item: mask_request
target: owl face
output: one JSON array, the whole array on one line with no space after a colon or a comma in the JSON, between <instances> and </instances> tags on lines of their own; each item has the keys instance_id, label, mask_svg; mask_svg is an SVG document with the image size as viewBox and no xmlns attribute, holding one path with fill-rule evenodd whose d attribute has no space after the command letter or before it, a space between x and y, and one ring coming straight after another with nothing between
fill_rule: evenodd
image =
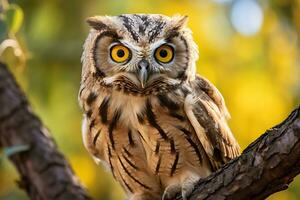
<instances>
[{"instance_id":1,"label":"owl face","mask_svg":"<svg viewBox=\"0 0 300 200\"><path fill-rule=\"evenodd\" d=\"M187 17L176 16L172 17L150 14L132 14L116 16L92 17L86 20L92 28L84 47L84 51L82 59L84 68L83 73L94 73L96 79L99 79L103 86L109 87L129 93L145 94L149 94L155 91L158 92L172 87L194 76L195 70L195 62L198 56L197 47L193 41L190 30L186 26Z\"/></svg>"}]
</instances>

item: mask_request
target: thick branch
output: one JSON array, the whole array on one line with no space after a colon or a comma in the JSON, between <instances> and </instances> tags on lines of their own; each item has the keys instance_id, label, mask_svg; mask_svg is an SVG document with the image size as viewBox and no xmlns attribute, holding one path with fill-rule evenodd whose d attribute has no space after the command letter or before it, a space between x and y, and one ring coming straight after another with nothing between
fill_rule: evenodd
<instances>
[{"instance_id":1,"label":"thick branch","mask_svg":"<svg viewBox=\"0 0 300 200\"><path fill-rule=\"evenodd\" d=\"M290 115L284 122L269 130L246 148L241 156L231 161L216 172L204 179L199 181L195 187L189 199L194 200L210 199L214 200L223 199L252 199L263 199L276 192L287 189L289 184L300 172L300 107L293 111ZM179 194L177 199L180 199Z\"/></svg>"},{"instance_id":2,"label":"thick branch","mask_svg":"<svg viewBox=\"0 0 300 200\"><path fill-rule=\"evenodd\" d=\"M4 147L9 147L19 145L29 145L30 149L28 151L11 156L10 158L16 167L20 175L19 186L24 189L32 200L48 200L52 199L59 200L67 199L78 200L85 200L89 199L85 190L81 185L72 170L69 164L58 150L54 142L50 136L47 129L43 125L36 115L32 111L24 95L20 90L6 66L0 63L0 146Z\"/></svg>"}]
</instances>

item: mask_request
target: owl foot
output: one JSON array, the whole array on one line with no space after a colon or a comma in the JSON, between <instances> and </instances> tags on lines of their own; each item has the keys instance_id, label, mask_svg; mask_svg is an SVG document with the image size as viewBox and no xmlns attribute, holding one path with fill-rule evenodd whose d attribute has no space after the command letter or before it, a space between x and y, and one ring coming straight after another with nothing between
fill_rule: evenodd
<instances>
[{"instance_id":1,"label":"owl foot","mask_svg":"<svg viewBox=\"0 0 300 200\"><path fill-rule=\"evenodd\" d=\"M182 185L182 192L181 190L183 200L187 200L190 196L194 188L195 184L199 181L199 177L192 177L194 178L189 178L184 181Z\"/></svg>"},{"instance_id":2,"label":"owl foot","mask_svg":"<svg viewBox=\"0 0 300 200\"><path fill-rule=\"evenodd\" d=\"M191 177L187 179L181 184L179 184L169 185L165 190L162 197L162 200L174 200L180 193L181 195L183 200L187 200L194 188L194 186L199 179L200 178L196 177L191 178Z\"/></svg>"},{"instance_id":3,"label":"owl foot","mask_svg":"<svg viewBox=\"0 0 300 200\"><path fill-rule=\"evenodd\" d=\"M182 189L180 184L176 184L174 185L169 185L165 190L162 197L162 200L171 200L175 199L176 195L181 193Z\"/></svg>"},{"instance_id":4,"label":"owl foot","mask_svg":"<svg viewBox=\"0 0 300 200\"><path fill-rule=\"evenodd\" d=\"M147 193L144 193L140 194L135 194L129 198L125 198L125 200L160 200L160 199L159 197L152 194Z\"/></svg>"}]
</instances>

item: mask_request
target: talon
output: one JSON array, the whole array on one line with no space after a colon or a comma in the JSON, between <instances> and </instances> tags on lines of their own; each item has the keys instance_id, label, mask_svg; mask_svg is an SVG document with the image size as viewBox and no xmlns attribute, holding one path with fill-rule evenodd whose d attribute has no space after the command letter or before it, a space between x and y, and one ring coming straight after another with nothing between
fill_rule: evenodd
<instances>
[{"instance_id":1,"label":"talon","mask_svg":"<svg viewBox=\"0 0 300 200\"><path fill-rule=\"evenodd\" d=\"M177 185L171 185L166 188L163 194L162 199L163 200L172 200L176 198L176 196L179 196L177 195L182 193L182 189L180 184L175 184Z\"/></svg>"}]
</instances>

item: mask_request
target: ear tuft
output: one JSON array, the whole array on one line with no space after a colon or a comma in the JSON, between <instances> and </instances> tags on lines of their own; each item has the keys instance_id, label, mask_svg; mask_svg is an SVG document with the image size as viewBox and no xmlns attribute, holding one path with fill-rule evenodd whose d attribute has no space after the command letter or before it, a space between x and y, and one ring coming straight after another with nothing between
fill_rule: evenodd
<instances>
[{"instance_id":1,"label":"ear tuft","mask_svg":"<svg viewBox=\"0 0 300 200\"><path fill-rule=\"evenodd\" d=\"M109 28L106 24L102 22L102 17L98 16L93 16L95 17L90 17L86 19L86 21L89 25L90 26L95 29L98 30L109 29Z\"/></svg>"},{"instance_id":2,"label":"ear tuft","mask_svg":"<svg viewBox=\"0 0 300 200\"><path fill-rule=\"evenodd\" d=\"M186 15L182 16L180 15L176 15L172 17L174 21L174 28L179 29L184 28L187 24L188 20L188 16Z\"/></svg>"}]
</instances>

